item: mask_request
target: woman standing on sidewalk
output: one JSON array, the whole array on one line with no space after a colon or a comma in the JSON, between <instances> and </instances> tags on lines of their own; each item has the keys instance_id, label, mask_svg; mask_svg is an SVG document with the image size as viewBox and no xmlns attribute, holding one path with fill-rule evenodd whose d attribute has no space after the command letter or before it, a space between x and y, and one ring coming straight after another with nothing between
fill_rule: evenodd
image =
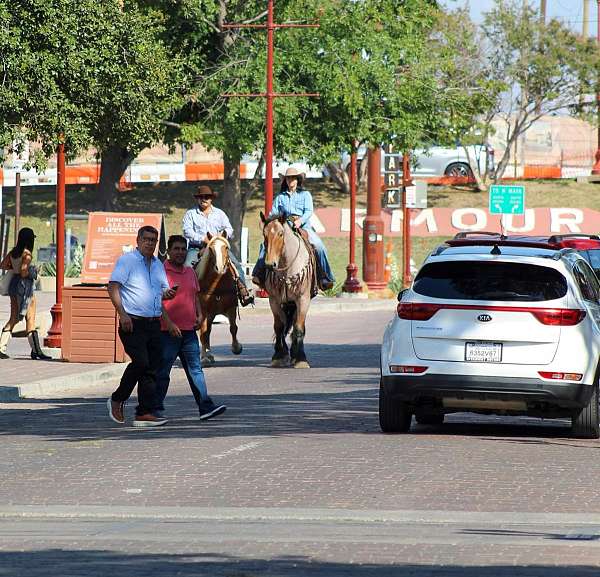
<instances>
[{"instance_id":1,"label":"woman standing on sidewalk","mask_svg":"<svg viewBox=\"0 0 600 577\"><path fill-rule=\"evenodd\" d=\"M34 293L34 283L37 277L37 270L32 261L35 236L33 230L29 228L23 228L19 231L16 246L10 251L2 262L0 268L7 270L12 274L7 294L10 298L11 311L9 320L3 328L0 337L0 358L5 359L9 357L6 351L14 326L25 317L26 323L26 332L31 349L31 358L44 360L52 358L43 353L40 344L35 322L36 304Z\"/></svg>"}]
</instances>

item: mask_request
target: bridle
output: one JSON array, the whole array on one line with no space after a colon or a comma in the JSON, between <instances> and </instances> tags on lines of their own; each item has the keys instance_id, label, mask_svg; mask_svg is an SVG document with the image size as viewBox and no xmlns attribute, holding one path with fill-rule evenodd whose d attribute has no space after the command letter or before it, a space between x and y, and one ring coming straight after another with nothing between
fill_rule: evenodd
<instances>
[{"instance_id":1,"label":"bridle","mask_svg":"<svg viewBox=\"0 0 600 577\"><path fill-rule=\"evenodd\" d=\"M292 260L284 267L269 267L274 272L285 272L294 264L298 257L303 243L303 240L298 233L296 233L290 224L288 220L284 222L291 228L293 233L297 236L299 241L298 244L298 248L296 254ZM267 225L263 229L263 236L265 240L265 249L266 249L268 241L267 237L264 234L264 230ZM282 227L286 225L282 223Z\"/></svg>"},{"instance_id":2,"label":"bridle","mask_svg":"<svg viewBox=\"0 0 600 577\"><path fill-rule=\"evenodd\" d=\"M229 254L230 244L228 240L224 237L220 236L213 236L206 245L206 250L211 250L214 256L214 250L212 250L213 246L217 240L224 242L227 248L227 257L225 261L225 272L229 267L231 261ZM212 297L215 293L217 287L223 276L223 275L216 274L215 278L207 290L202 293L204 298L208 299ZM213 255L211 258L215 258Z\"/></svg>"}]
</instances>

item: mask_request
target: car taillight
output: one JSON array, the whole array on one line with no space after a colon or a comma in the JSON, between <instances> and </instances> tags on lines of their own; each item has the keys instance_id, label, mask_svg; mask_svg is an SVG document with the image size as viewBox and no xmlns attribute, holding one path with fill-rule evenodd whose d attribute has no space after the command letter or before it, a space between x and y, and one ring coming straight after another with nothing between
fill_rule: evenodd
<instances>
[{"instance_id":1,"label":"car taillight","mask_svg":"<svg viewBox=\"0 0 600 577\"><path fill-rule=\"evenodd\" d=\"M539 375L545 379L560 380L581 381L584 375L577 373L551 372L538 371Z\"/></svg>"},{"instance_id":2,"label":"car taillight","mask_svg":"<svg viewBox=\"0 0 600 577\"><path fill-rule=\"evenodd\" d=\"M397 307L397 313L399 318L407 320L428 320L439 310L444 307L443 305L420 303L400 302Z\"/></svg>"},{"instance_id":3,"label":"car taillight","mask_svg":"<svg viewBox=\"0 0 600 577\"><path fill-rule=\"evenodd\" d=\"M390 365L390 373L415 374L421 374L425 372L428 367L424 366L418 366L396 365Z\"/></svg>"},{"instance_id":4,"label":"car taillight","mask_svg":"<svg viewBox=\"0 0 600 577\"><path fill-rule=\"evenodd\" d=\"M531 312L539 322L545 325L560 326L573 326L579 323L585 318L586 314L585 310L575 309L531 309Z\"/></svg>"},{"instance_id":5,"label":"car taillight","mask_svg":"<svg viewBox=\"0 0 600 577\"><path fill-rule=\"evenodd\" d=\"M397 307L397 313L399 318L406 320L426 321L430 319L440 310L466 310L491 311L521 313L530 313L541 323L545 325L556 326L572 326L576 325L584 319L586 315L586 311L579 309L559 309L541 308L517 306L495 306L440 304L422 303L400 302Z\"/></svg>"}]
</instances>

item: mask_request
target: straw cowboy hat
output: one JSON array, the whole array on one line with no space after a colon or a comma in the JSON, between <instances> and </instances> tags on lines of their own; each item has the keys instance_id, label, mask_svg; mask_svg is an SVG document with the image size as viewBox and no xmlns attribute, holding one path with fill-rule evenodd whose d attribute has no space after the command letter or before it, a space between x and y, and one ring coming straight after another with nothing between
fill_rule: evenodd
<instances>
[{"instance_id":1,"label":"straw cowboy hat","mask_svg":"<svg viewBox=\"0 0 600 577\"><path fill-rule=\"evenodd\" d=\"M216 198L217 194L217 193L210 188L210 186L206 185L200 185L194 193L194 197L203 196L207 195L208 196L212 196L212 198Z\"/></svg>"},{"instance_id":2,"label":"straw cowboy hat","mask_svg":"<svg viewBox=\"0 0 600 577\"><path fill-rule=\"evenodd\" d=\"M295 176L300 178L303 179L305 178L305 173L299 171L297 168L291 166L289 167L288 167L285 173L279 173L280 178L290 177Z\"/></svg>"}]
</instances>

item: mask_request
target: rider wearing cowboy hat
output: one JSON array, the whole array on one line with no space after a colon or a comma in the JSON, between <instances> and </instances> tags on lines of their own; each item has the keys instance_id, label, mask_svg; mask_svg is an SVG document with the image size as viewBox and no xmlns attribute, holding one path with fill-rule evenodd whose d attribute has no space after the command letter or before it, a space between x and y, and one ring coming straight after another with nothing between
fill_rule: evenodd
<instances>
[{"instance_id":1,"label":"rider wearing cowboy hat","mask_svg":"<svg viewBox=\"0 0 600 577\"><path fill-rule=\"evenodd\" d=\"M198 253L207 245L209 233L213 236L223 233L230 240L233 236L233 228L226 213L212 204L217 195L208 185L200 185L193 195L197 202L197 207L188 210L183 217L183 234L188 241L188 253L185 264L189 266L198 259ZM250 295L246 285L244 272L240 263L234 255L230 252L230 260L234 266L230 267L231 272L234 277L238 291L238 296L242 307L254 303L254 297Z\"/></svg>"},{"instance_id":2,"label":"rider wearing cowboy hat","mask_svg":"<svg viewBox=\"0 0 600 577\"><path fill-rule=\"evenodd\" d=\"M294 167L289 167L284 174L279 175L282 179L280 192L275 199L269 216L282 215L290 218L293 222L294 227L306 230L311 244L314 248L316 254L320 288L324 291L333 287L335 279L329 263L325 246L310 223L310 219L313 213L313 202L311 193L303 188L304 174ZM263 287L265 279L265 249L261 244L260 252L252 274L254 283Z\"/></svg>"}]
</instances>

